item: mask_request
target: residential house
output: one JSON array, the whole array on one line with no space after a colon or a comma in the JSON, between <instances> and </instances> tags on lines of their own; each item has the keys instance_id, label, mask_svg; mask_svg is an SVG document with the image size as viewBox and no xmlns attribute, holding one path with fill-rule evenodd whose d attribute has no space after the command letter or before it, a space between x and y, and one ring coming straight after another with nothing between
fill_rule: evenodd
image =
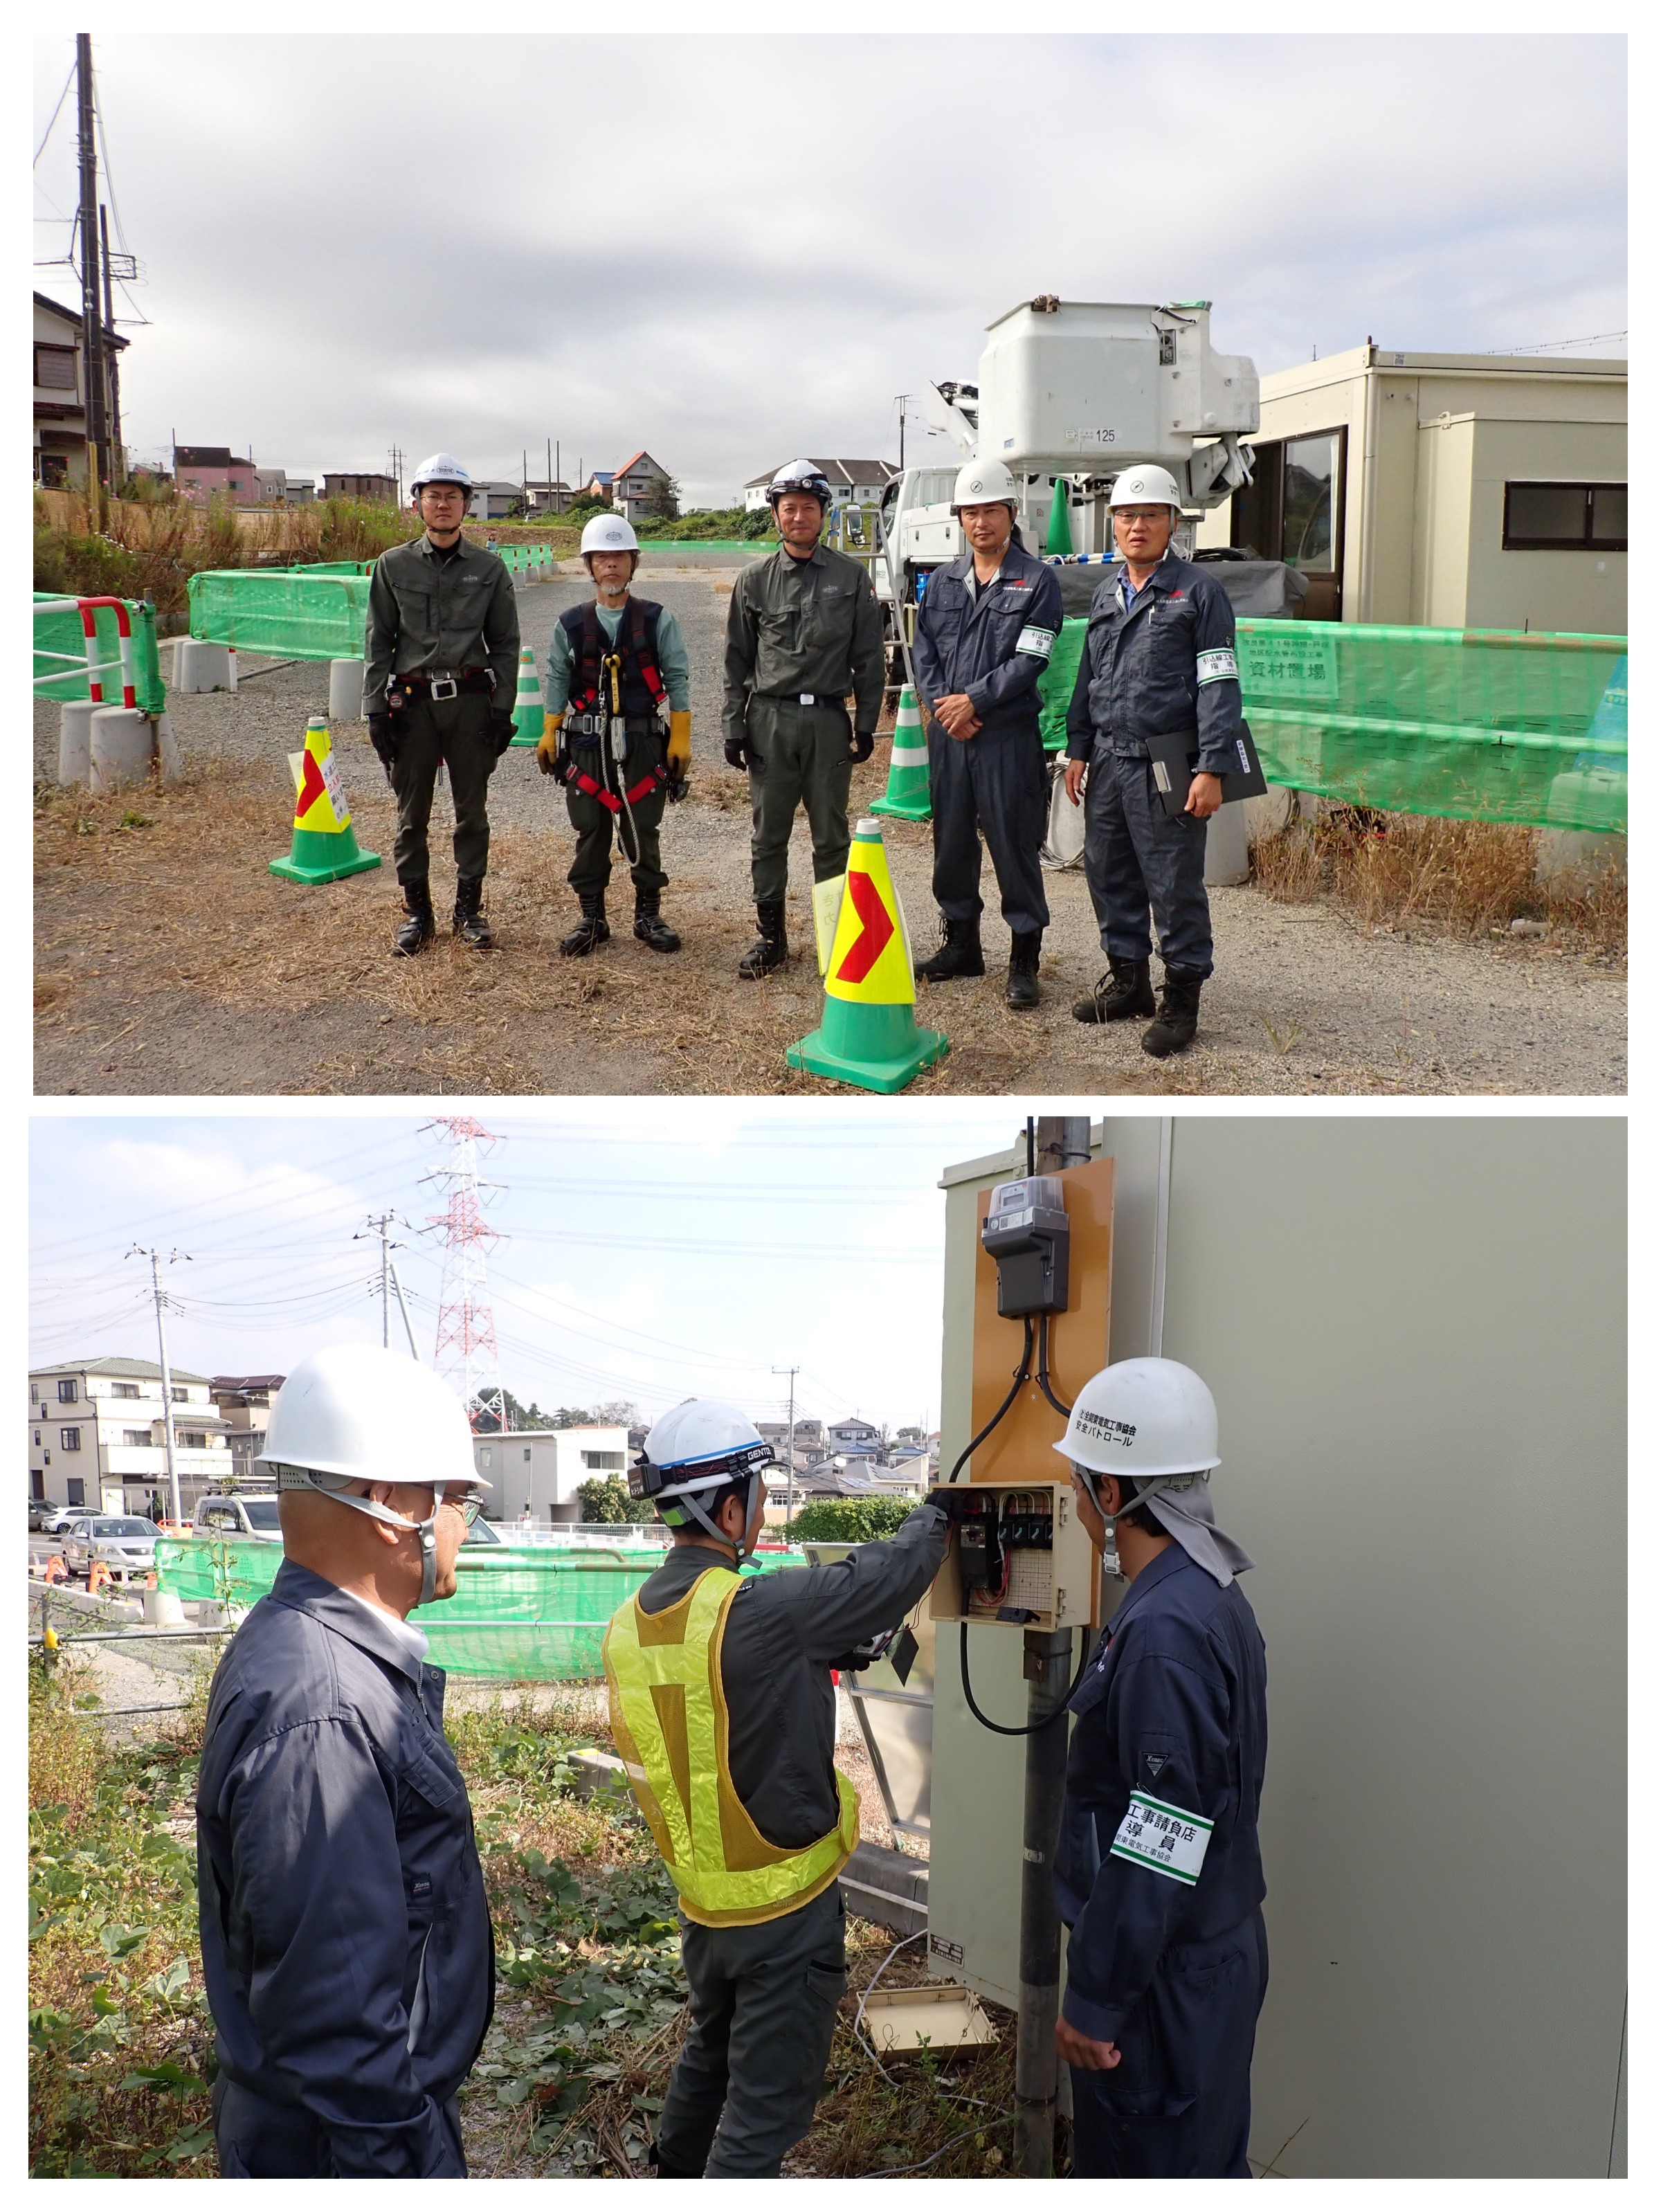
<instances>
[{"instance_id":1,"label":"residential house","mask_svg":"<svg viewBox=\"0 0 1661 2212\"><path fill-rule=\"evenodd\" d=\"M661 512L663 500L673 483L669 473L642 448L611 477L611 499L613 507L631 522L654 517Z\"/></svg>"},{"instance_id":2,"label":"residential house","mask_svg":"<svg viewBox=\"0 0 1661 2212\"><path fill-rule=\"evenodd\" d=\"M526 1518L540 1524L576 1523L581 1517L578 1486L594 1476L624 1475L627 1465L628 1432L622 1425L590 1425L559 1430L513 1431L478 1435L474 1439L475 1465L481 1478L491 1485L484 1510L489 1518L506 1523Z\"/></svg>"},{"instance_id":3,"label":"residential house","mask_svg":"<svg viewBox=\"0 0 1661 2212\"><path fill-rule=\"evenodd\" d=\"M468 510L470 518L481 520L504 519L522 513L526 504L523 488L518 481L476 479Z\"/></svg>"},{"instance_id":4,"label":"residential house","mask_svg":"<svg viewBox=\"0 0 1661 2212\"><path fill-rule=\"evenodd\" d=\"M526 480L522 488L523 496L527 514L538 516L563 512L575 495L571 487L563 480Z\"/></svg>"},{"instance_id":5,"label":"residential house","mask_svg":"<svg viewBox=\"0 0 1661 2212\"><path fill-rule=\"evenodd\" d=\"M874 1459L883 1456L885 1448L882 1433L878 1427L855 1416L830 1425L826 1439L828 1453L834 1457Z\"/></svg>"},{"instance_id":6,"label":"residential house","mask_svg":"<svg viewBox=\"0 0 1661 2212\"><path fill-rule=\"evenodd\" d=\"M589 499L607 501L611 500L615 472L597 471L593 472L582 488L582 495Z\"/></svg>"},{"instance_id":7,"label":"residential house","mask_svg":"<svg viewBox=\"0 0 1661 2212\"><path fill-rule=\"evenodd\" d=\"M226 1424L233 1480L242 1485L268 1480L262 1470L254 1469L253 1460L263 1449L271 1403L285 1378L283 1375L256 1375L240 1376L220 1376L211 1378L210 1389L220 1415Z\"/></svg>"},{"instance_id":8,"label":"residential house","mask_svg":"<svg viewBox=\"0 0 1661 2212\"><path fill-rule=\"evenodd\" d=\"M381 472L340 472L326 471L322 477L324 499L350 499L370 504L398 505L399 486L395 477Z\"/></svg>"},{"instance_id":9,"label":"residential house","mask_svg":"<svg viewBox=\"0 0 1661 2212\"><path fill-rule=\"evenodd\" d=\"M235 457L228 447L178 446L173 447L174 479L181 499L200 505L216 498L225 499L236 507L253 507L260 502L258 472L252 459Z\"/></svg>"},{"instance_id":10,"label":"residential house","mask_svg":"<svg viewBox=\"0 0 1661 2212\"><path fill-rule=\"evenodd\" d=\"M90 478L82 314L37 292L33 293L33 483L42 489L86 489ZM117 416L118 356L129 343L107 326L104 331L106 418L113 427Z\"/></svg>"},{"instance_id":11,"label":"residential house","mask_svg":"<svg viewBox=\"0 0 1661 2212\"><path fill-rule=\"evenodd\" d=\"M295 507L313 503L316 497L315 479L309 476L295 476L281 468L259 468L255 472L259 503L264 506Z\"/></svg>"},{"instance_id":12,"label":"residential house","mask_svg":"<svg viewBox=\"0 0 1661 2212\"><path fill-rule=\"evenodd\" d=\"M31 1498L95 1512L145 1514L168 1503L163 1402L160 1366L143 1359L102 1356L48 1365L29 1372L29 1476ZM210 1379L175 1367L171 1371L176 1463L184 1512L188 1516L199 1496L221 1487L231 1468L227 1422L216 1407Z\"/></svg>"},{"instance_id":13,"label":"residential house","mask_svg":"<svg viewBox=\"0 0 1661 2212\"><path fill-rule=\"evenodd\" d=\"M895 465L875 459L812 459L812 465L823 473L832 488L834 504L878 505L889 482L899 472ZM768 506L767 491L783 461L763 474L745 482L743 503L746 510L757 510Z\"/></svg>"}]
</instances>

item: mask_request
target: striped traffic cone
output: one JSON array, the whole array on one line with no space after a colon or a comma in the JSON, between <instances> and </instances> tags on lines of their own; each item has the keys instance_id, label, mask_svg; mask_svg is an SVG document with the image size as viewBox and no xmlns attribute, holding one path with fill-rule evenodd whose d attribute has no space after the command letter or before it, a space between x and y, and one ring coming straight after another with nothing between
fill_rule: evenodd
<instances>
[{"instance_id":1,"label":"striped traffic cone","mask_svg":"<svg viewBox=\"0 0 1661 2212\"><path fill-rule=\"evenodd\" d=\"M824 1016L820 1028L786 1050L788 1066L882 1095L899 1092L950 1049L945 1034L917 1028L913 971L903 914L887 865L879 822L867 817L858 821L850 848L841 910L825 972Z\"/></svg>"},{"instance_id":2,"label":"striped traffic cone","mask_svg":"<svg viewBox=\"0 0 1661 2212\"><path fill-rule=\"evenodd\" d=\"M514 714L515 734L512 743L517 746L537 746L543 736L545 722L545 706L534 652L528 647L520 652L518 672L517 693Z\"/></svg>"},{"instance_id":3,"label":"striped traffic cone","mask_svg":"<svg viewBox=\"0 0 1661 2212\"><path fill-rule=\"evenodd\" d=\"M915 821L928 820L931 816L928 753L915 691L909 686L902 690L892 738L890 774L885 793L872 808L876 815Z\"/></svg>"},{"instance_id":4,"label":"striped traffic cone","mask_svg":"<svg viewBox=\"0 0 1661 2212\"><path fill-rule=\"evenodd\" d=\"M323 715L310 716L302 752L289 757L297 792L290 853L269 863L270 872L292 881L317 885L380 866L380 856L359 848L333 754L328 723Z\"/></svg>"}]
</instances>

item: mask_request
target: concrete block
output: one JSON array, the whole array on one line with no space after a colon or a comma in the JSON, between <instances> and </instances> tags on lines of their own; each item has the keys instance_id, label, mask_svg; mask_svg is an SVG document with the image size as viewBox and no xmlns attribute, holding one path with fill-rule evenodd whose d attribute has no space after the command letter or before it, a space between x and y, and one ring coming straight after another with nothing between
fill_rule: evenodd
<instances>
[{"instance_id":1,"label":"concrete block","mask_svg":"<svg viewBox=\"0 0 1661 2212\"><path fill-rule=\"evenodd\" d=\"M88 787L91 781L90 719L95 708L93 701L64 701L60 710L60 734L57 779L59 785Z\"/></svg>"},{"instance_id":2,"label":"concrete block","mask_svg":"<svg viewBox=\"0 0 1661 2212\"><path fill-rule=\"evenodd\" d=\"M143 1619L147 1625L156 1626L181 1626L185 1625L185 1616L181 1601L174 1593L157 1589L147 1589L143 1594Z\"/></svg>"},{"instance_id":3,"label":"concrete block","mask_svg":"<svg viewBox=\"0 0 1661 2212\"><path fill-rule=\"evenodd\" d=\"M1536 871L1536 883L1567 894L1590 889L1613 866L1623 882L1627 875L1627 839L1626 835L1548 829L1539 831Z\"/></svg>"},{"instance_id":4,"label":"concrete block","mask_svg":"<svg viewBox=\"0 0 1661 2212\"><path fill-rule=\"evenodd\" d=\"M184 773L183 757L168 716L165 711L156 720L155 728L156 755L163 785L173 784L182 780Z\"/></svg>"},{"instance_id":5,"label":"concrete block","mask_svg":"<svg viewBox=\"0 0 1661 2212\"><path fill-rule=\"evenodd\" d=\"M867 1841L859 1843L838 1878L846 1911L902 1936L922 1933L928 1927L929 1866L926 1860Z\"/></svg>"},{"instance_id":6,"label":"concrete block","mask_svg":"<svg viewBox=\"0 0 1661 2212\"><path fill-rule=\"evenodd\" d=\"M364 660L361 658L335 658L329 663L328 716L331 721L361 720Z\"/></svg>"},{"instance_id":7,"label":"concrete block","mask_svg":"<svg viewBox=\"0 0 1661 2212\"><path fill-rule=\"evenodd\" d=\"M611 1754L588 1748L571 1753L565 1762L571 1773L574 1794L585 1800L600 1796L629 1796L629 1784L623 1760Z\"/></svg>"},{"instance_id":8,"label":"concrete block","mask_svg":"<svg viewBox=\"0 0 1661 2212\"><path fill-rule=\"evenodd\" d=\"M1244 803L1235 800L1222 806L1208 822L1203 880L1208 885L1227 885L1245 882L1249 874L1249 853L1247 823Z\"/></svg>"},{"instance_id":9,"label":"concrete block","mask_svg":"<svg viewBox=\"0 0 1661 2212\"><path fill-rule=\"evenodd\" d=\"M143 783L149 781L155 750L154 729L150 720L137 710L118 707L95 708L90 719L90 782L94 792L106 791L121 786Z\"/></svg>"},{"instance_id":10,"label":"concrete block","mask_svg":"<svg viewBox=\"0 0 1661 2212\"><path fill-rule=\"evenodd\" d=\"M234 651L225 646L181 636L174 645L173 688L183 692L198 693L235 690Z\"/></svg>"}]
</instances>

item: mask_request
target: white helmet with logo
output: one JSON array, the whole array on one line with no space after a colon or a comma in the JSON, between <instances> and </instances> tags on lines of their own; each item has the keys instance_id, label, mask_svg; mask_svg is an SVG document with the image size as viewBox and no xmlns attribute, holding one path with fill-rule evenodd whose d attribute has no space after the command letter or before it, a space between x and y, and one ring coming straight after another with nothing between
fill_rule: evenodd
<instances>
[{"instance_id":1,"label":"white helmet with logo","mask_svg":"<svg viewBox=\"0 0 1661 2212\"><path fill-rule=\"evenodd\" d=\"M441 452L431 455L418 466L410 479L410 487L412 495L418 495L420 489L426 484L448 483L455 485L465 491L471 491L474 485L471 475L453 455Z\"/></svg>"},{"instance_id":2,"label":"white helmet with logo","mask_svg":"<svg viewBox=\"0 0 1661 2212\"><path fill-rule=\"evenodd\" d=\"M314 1489L377 1521L419 1533L423 1557L423 1605L431 1601L436 1567L434 1528L443 1491L454 1488L484 1491L491 1487L476 1472L472 1428L461 1403L440 1377L400 1354L374 1346L343 1343L305 1356L285 1379L271 1410L263 1449L252 1463L276 1475L279 1491ZM346 1493L345 1486L355 1482L432 1486L433 1511L422 1522L411 1522L375 1501Z\"/></svg>"},{"instance_id":3,"label":"white helmet with logo","mask_svg":"<svg viewBox=\"0 0 1661 2212\"><path fill-rule=\"evenodd\" d=\"M776 1463L775 1455L749 1418L726 1401L689 1398L664 1414L648 1431L642 1453L628 1471L630 1496L655 1501L661 1517L672 1527L684 1527L689 1518L699 1523L725 1546L728 1541L704 1510L709 1494L747 1480L745 1516L746 1528L765 1468Z\"/></svg>"},{"instance_id":4,"label":"white helmet with logo","mask_svg":"<svg viewBox=\"0 0 1661 2212\"><path fill-rule=\"evenodd\" d=\"M1004 502L1013 511L1019 504L1019 490L1007 465L995 459L970 461L958 471L952 492L952 512L955 514L964 506Z\"/></svg>"},{"instance_id":5,"label":"white helmet with logo","mask_svg":"<svg viewBox=\"0 0 1661 2212\"><path fill-rule=\"evenodd\" d=\"M1114 1475L1136 1483L1139 1504L1169 1479L1205 1474L1220 1464L1217 1407L1208 1387L1194 1370L1177 1362L1159 1358L1141 1358L1116 1363L1098 1372L1078 1392L1062 1441L1053 1447L1079 1469L1092 1475Z\"/></svg>"},{"instance_id":6,"label":"white helmet with logo","mask_svg":"<svg viewBox=\"0 0 1661 2212\"><path fill-rule=\"evenodd\" d=\"M580 553L584 556L599 552L638 551L638 540L630 523L624 517L613 514L598 514L592 517L584 526L580 544Z\"/></svg>"},{"instance_id":7,"label":"white helmet with logo","mask_svg":"<svg viewBox=\"0 0 1661 2212\"><path fill-rule=\"evenodd\" d=\"M1129 506L1165 504L1180 511L1181 494L1174 477L1161 465L1143 463L1121 471L1115 480L1108 502L1110 509Z\"/></svg>"},{"instance_id":8,"label":"white helmet with logo","mask_svg":"<svg viewBox=\"0 0 1661 2212\"><path fill-rule=\"evenodd\" d=\"M832 487L817 464L811 459L800 459L781 466L769 486L767 495L770 505L776 509L780 500L788 494L799 493L808 495L818 501L822 507L828 509L835 501Z\"/></svg>"}]
</instances>

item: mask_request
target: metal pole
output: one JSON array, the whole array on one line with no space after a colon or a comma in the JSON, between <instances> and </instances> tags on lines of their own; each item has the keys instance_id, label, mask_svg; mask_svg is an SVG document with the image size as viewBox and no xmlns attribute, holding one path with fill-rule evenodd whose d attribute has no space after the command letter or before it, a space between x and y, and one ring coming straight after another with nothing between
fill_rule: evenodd
<instances>
[{"instance_id":1,"label":"metal pole","mask_svg":"<svg viewBox=\"0 0 1661 2212\"><path fill-rule=\"evenodd\" d=\"M907 684L922 706L921 695L917 690L910 641L906 634L903 600L881 508L879 505L875 515L879 542L888 577L897 635L901 648Z\"/></svg>"},{"instance_id":2,"label":"metal pole","mask_svg":"<svg viewBox=\"0 0 1661 2212\"><path fill-rule=\"evenodd\" d=\"M1019 1991L1015 2075L1014 2169L1023 2177L1048 2178L1053 2172L1057 2071L1054 2028L1059 2010L1060 1923L1051 1876L1065 1786L1068 1746L1068 1723L1053 1718L1064 1705L1069 1681L1070 1630L1024 1633L1024 1670L1029 1684L1025 1759L1019 1946Z\"/></svg>"},{"instance_id":3,"label":"metal pole","mask_svg":"<svg viewBox=\"0 0 1661 2212\"><path fill-rule=\"evenodd\" d=\"M113 343L114 324L111 265L107 228L107 210L100 204L100 227L106 336L110 342L107 373L111 416L109 434L112 457L110 467L111 490L113 494L125 479L125 458L123 453L119 380L119 354Z\"/></svg>"},{"instance_id":4,"label":"metal pole","mask_svg":"<svg viewBox=\"0 0 1661 2212\"><path fill-rule=\"evenodd\" d=\"M406 1333L411 1358L419 1364L420 1356L417 1348L400 1278L394 1264L391 1269L392 1281Z\"/></svg>"},{"instance_id":5,"label":"metal pole","mask_svg":"<svg viewBox=\"0 0 1661 2212\"><path fill-rule=\"evenodd\" d=\"M82 260L83 345L87 385L85 401L88 459L88 488L95 529L101 527L101 488L107 468L102 301L100 277L100 238L91 35L76 33L80 186L79 220Z\"/></svg>"},{"instance_id":6,"label":"metal pole","mask_svg":"<svg viewBox=\"0 0 1661 2212\"><path fill-rule=\"evenodd\" d=\"M788 1376L787 1455L787 1530L794 1518L794 1382L800 1369L796 1365L787 1368L776 1366L771 1369L772 1373L786 1372Z\"/></svg>"},{"instance_id":7,"label":"metal pole","mask_svg":"<svg viewBox=\"0 0 1661 2212\"><path fill-rule=\"evenodd\" d=\"M1147 1352L1149 1357L1162 1357L1168 1247L1168 1234L1175 1118L1163 1115L1160 1119L1153 1264L1151 1289Z\"/></svg>"},{"instance_id":8,"label":"metal pole","mask_svg":"<svg viewBox=\"0 0 1661 2212\"><path fill-rule=\"evenodd\" d=\"M164 1440L172 1521L176 1524L183 1522L182 1502L176 1461L171 1375L165 1331L165 1300L159 1284L159 1255L153 1249L150 1255L156 1312L163 1406Z\"/></svg>"},{"instance_id":9,"label":"metal pole","mask_svg":"<svg viewBox=\"0 0 1661 2212\"><path fill-rule=\"evenodd\" d=\"M1090 1125L1088 1116L1038 1116L1036 1121L1035 1137L1037 1171L1047 1174L1057 1173L1070 1166L1087 1164L1090 1158Z\"/></svg>"}]
</instances>

